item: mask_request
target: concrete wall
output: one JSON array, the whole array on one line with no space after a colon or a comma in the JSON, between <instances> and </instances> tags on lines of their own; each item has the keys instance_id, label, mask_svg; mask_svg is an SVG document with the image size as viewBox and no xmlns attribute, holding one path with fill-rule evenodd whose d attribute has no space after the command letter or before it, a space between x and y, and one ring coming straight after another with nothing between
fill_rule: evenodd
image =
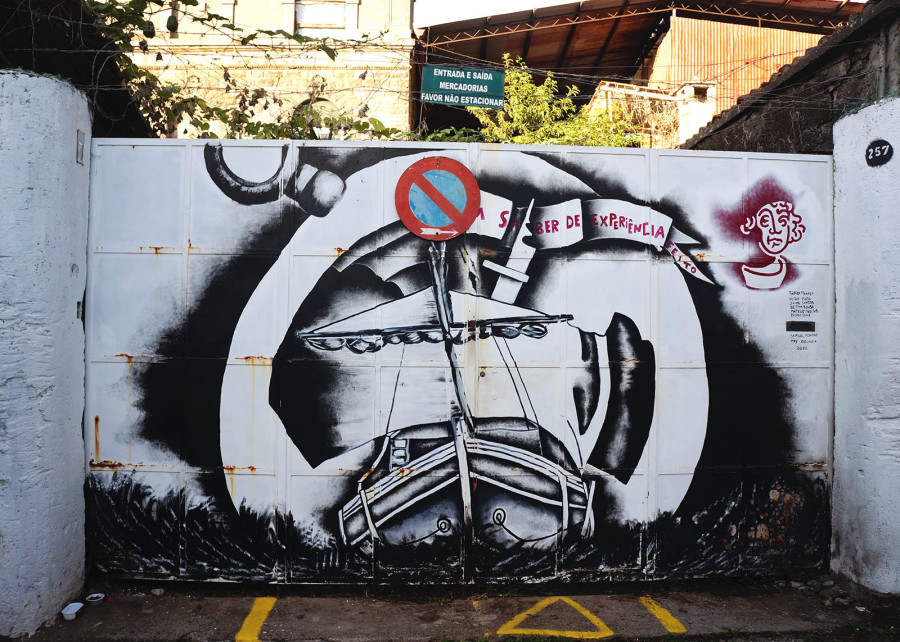
<instances>
[{"instance_id":1,"label":"concrete wall","mask_svg":"<svg viewBox=\"0 0 900 642\"><path fill-rule=\"evenodd\" d=\"M86 98L65 82L20 72L0 72L0 276L0 564L0 635L19 635L35 630L81 589L84 575L84 476L83 443L80 427L84 404L84 339L80 305L85 287L90 118ZM84 165L76 162L77 130L86 132Z\"/></svg>"},{"instance_id":2,"label":"concrete wall","mask_svg":"<svg viewBox=\"0 0 900 642\"><path fill-rule=\"evenodd\" d=\"M836 331L833 556L834 567L875 591L900 593L900 530L897 517L900 512L900 282L896 276L900 261L900 222L897 217L900 198L900 162L895 153L889 162L873 167L866 163L870 143L881 138L896 147L900 142L900 99L895 97L878 103L835 123Z\"/></svg>"}]
</instances>

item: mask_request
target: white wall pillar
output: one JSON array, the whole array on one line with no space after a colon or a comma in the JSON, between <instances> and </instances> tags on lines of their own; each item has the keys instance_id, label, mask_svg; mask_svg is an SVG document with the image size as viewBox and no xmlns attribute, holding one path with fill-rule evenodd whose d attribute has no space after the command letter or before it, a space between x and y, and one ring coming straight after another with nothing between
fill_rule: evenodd
<instances>
[{"instance_id":1,"label":"white wall pillar","mask_svg":"<svg viewBox=\"0 0 900 642\"><path fill-rule=\"evenodd\" d=\"M900 98L884 100L840 120L834 127L836 320L834 482L833 501L833 567L874 591L900 594L900 158L896 149L900 144ZM881 138L893 145L893 159L875 167L867 163L869 144ZM883 147L870 159L876 162L884 151Z\"/></svg>"},{"instance_id":2,"label":"white wall pillar","mask_svg":"<svg viewBox=\"0 0 900 642\"><path fill-rule=\"evenodd\" d=\"M65 82L22 72L0 71L0 635L14 636L28 633L55 616L59 608L80 591L84 580L84 452L81 426L84 403L84 331L79 315L85 286L90 139L90 118L86 97ZM84 132L84 165L76 161L77 130Z\"/></svg>"}]
</instances>

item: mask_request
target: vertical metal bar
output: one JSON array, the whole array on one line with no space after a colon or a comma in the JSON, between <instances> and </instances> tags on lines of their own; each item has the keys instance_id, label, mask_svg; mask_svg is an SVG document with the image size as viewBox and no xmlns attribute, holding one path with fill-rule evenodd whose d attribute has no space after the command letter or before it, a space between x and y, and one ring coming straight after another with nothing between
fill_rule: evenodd
<instances>
[{"instance_id":1,"label":"vertical metal bar","mask_svg":"<svg viewBox=\"0 0 900 642\"><path fill-rule=\"evenodd\" d=\"M460 552L464 582L472 578L467 560L467 553L471 548L474 538L472 519L472 493L467 451L465 444L466 437L474 437L474 423L468 406L451 333L452 313L446 287L446 243L432 242L429 248L429 262L432 274L433 287L439 322L443 331L445 347L451 367L451 374L457 398L462 414L451 418L460 482L460 489L463 506L463 540Z\"/></svg>"},{"instance_id":2,"label":"vertical metal bar","mask_svg":"<svg viewBox=\"0 0 900 642\"><path fill-rule=\"evenodd\" d=\"M466 447L466 433L468 429L458 415L452 418L454 442L458 465L461 497L463 505L463 539L461 553L461 559L463 574L463 581L471 580L471 573L467 559L474 540L474 532L472 516L472 494L470 470L468 464L468 453Z\"/></svg>"},{"instance_id":3,"label":"vertical metal bar","mask_svg":"<svg viewBox=\"0 0 900 642\"><path fill-rule=\"evenodd\" d=\"M434 295L437 308L439 322L443 331L445 348L451 367L451 375L460 409L466 422L467 430L470 436L474 435L474 423L466 399L466 394L460 371L451 333L452 313L446 286L446 270L445 261L446 247L444 243L434 242L429 246L429 262L432 274Z\"/></svg>"},{"instance_id":4,"label":"vertical metal bar","mask_svg":"<svg viewBox=\"0 0 900 642\"><path fill-rule=\"evenodd\" d=\"M533 26L533 24L535 17L535 11L533 8L527 24L528 28L525 33L526 34L521 56L522 60L527 64L527 58L530 46L533 29L529 27Z\"/></svg>"}]
</instances>

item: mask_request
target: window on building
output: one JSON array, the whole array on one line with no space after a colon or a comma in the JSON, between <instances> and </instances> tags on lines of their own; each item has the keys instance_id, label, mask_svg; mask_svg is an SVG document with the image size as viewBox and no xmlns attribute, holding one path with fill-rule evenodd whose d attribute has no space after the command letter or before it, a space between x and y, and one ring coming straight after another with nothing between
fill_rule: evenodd
<instances>
[{"instance_id":1,"label":"window on building","mask_svg":"<svg viewBox=\"0 0 900 642\"><path fill-rule=\"evenodd\" d=\"M297 0L296 5L296 29L343 29L348 28L347 19L347 4L345 0Z\"/></svg>"}]
</instances>

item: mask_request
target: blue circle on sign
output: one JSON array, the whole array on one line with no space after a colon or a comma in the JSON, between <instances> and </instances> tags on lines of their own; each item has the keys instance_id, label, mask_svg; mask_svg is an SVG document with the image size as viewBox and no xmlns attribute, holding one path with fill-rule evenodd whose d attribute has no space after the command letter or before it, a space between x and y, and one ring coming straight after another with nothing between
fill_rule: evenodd
<instances>
[{"instance_id":1,"label":"blue circle on sign","mask_svg":"<svg viewBox=\"0 0 900 642\"><path fill-rule=\"evenodd\" d=\"M446 227L455 221L445 213L434 199L441 196L448 201L460 212L464 210L467 199L465 187L460 179L453 173L443 170L429 170L422 175L428 184L413 183L409 192L409 205L416 218L427 225L435 227Z\"/></svg>"}]
</instances>

